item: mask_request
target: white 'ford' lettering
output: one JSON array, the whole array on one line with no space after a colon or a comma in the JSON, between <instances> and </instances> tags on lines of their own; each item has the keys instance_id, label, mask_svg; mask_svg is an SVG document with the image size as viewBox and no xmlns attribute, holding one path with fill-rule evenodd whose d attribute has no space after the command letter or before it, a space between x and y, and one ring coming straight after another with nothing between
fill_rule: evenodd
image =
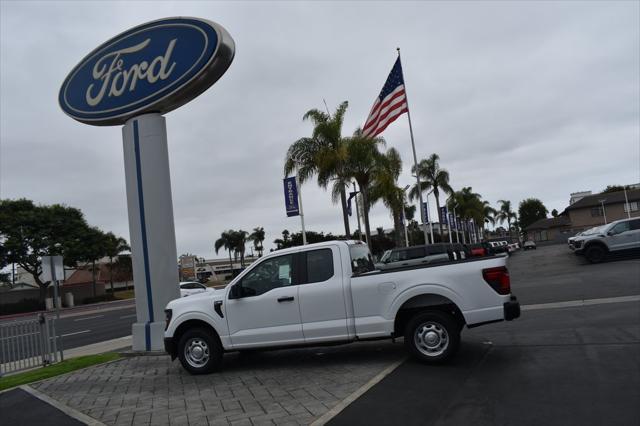
<instances>
[{"instance_id":1,"label":"white 'ford' lettering","mask_svg":"<svg viewBox=\"0 0 640 426\"><path fill-rule=\"evenodd\" d=\"M175 62L168 66L173 49L177 39L171 40L164 55L156 57L149 63L145 61L132 65L127 69L123 69L124 61L122 57L127 54L142 51L150 42L150 38L136 45L109 53L98 60L93 68L92 78L103 81L96 94L92 95L94 83L90 84L87 89L85 99L90 106L95 106L101 102L105 95L118 97L124 93L127 88L130 92L135 90L136 85L139 80L146 80L151 83L168 78L175 66ZM109 58L111 62L107 65Z\"/></svg>"}]
</instances>

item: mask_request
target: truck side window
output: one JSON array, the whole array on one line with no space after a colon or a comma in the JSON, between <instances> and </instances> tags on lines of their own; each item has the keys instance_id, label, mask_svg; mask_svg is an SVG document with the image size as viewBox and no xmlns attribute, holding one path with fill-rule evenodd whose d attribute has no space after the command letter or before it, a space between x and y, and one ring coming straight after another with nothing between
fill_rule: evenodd
<instances>
[{"instance_id":1,"label":"truck side window","mask_svg":"<svg viewBox=\"0 0 640 426\"><path fill-rule=\"evenodd\" d=\"M334 275L333 255L331 249L319 249L321 250L316 250L305 252L306 258L306 262L307 278L305 283L313 283L326 281Z\"/></svg>"},{"instance_id":2,"label":"truck side window","mask_svg":"<svg viewBox=\"0 0 640 426\"><path fill-rule=\"evenodd\" d=\"M426 256L424 247L418 247L416 248L412 248L407 250L408 256L407 254L407 259L411 260L412 259L418 259Z\"/></svg>"},{"instance_id":3,"label":"truck side window","mask_svg":"<svg viewBox=\"0 0 640 426\"><path fill-rule=\"evenodd\" d=\"M263 294L275 288L292 285L292 275L293 255L285 255L268 259L257 266L244 277L241 282L242 290L242 297L255 296Z\"/></svg>"}]
</instances>

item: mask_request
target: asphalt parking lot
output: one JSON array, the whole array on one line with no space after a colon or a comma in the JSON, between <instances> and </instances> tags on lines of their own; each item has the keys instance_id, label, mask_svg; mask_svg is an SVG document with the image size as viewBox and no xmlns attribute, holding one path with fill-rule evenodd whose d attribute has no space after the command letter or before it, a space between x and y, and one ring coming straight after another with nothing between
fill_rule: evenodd
<instances>
[{"instance_id":1,"label":"asphalt parking lot","mask_svg":"<svg viewBox=\"0 0 640 426\"><path fill-rule=\"evenodd\" d=\"M167 424L321 424L326 421L333 425L455 425L459 424L500 425L625 425L640 424L640 309L640 260L631 258L591 266L562 246L550 246L516 254L507 261L512 275L512 289L523 305L523 317L511 322L488 325L464 331L461 349L454 361L444 366L425 366L406 359L402 342L372 342L333 347L266 352L247 356L230 355L222 373L196 377L186 374L177 362L171 363L167 357L136 357L80 371L32 385L36 389L67 406L110 425Z\"/></svg>"}]
</instances>

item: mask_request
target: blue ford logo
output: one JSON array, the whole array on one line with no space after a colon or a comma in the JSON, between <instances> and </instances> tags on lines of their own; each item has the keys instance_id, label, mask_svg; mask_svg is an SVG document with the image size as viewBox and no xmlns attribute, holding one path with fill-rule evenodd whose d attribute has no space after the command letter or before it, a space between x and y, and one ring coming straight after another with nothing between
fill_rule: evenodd
<instances>
[{"instance_id":1,"label":"blue ford logo","mask_svg":"<svg viewBox=\"0 0 640 426\"><path fill-rule=\"evenodd\" d=\"M200 94L217 81L229 67L234 57L235 45L231 37L224 28L212 22L194 18L167 18L138 26L119 35L104 43L88 55L75 67L64 81L59 94L59 103L64 112L80 122L96 125L123 125L129 118L150 112L166 113L186 103Z\"/></svg>"}]
</instances>

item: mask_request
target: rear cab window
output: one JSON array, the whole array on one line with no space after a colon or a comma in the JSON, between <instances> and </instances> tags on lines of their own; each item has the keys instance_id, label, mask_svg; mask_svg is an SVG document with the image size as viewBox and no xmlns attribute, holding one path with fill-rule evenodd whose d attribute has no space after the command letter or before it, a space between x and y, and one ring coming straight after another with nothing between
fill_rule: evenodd
<instances>
[{"instance_id":1,"label":"rear cab window","mask_svg":"<svg viewBox=\"0 0 640 426\"><path fill-rule=\"evenodd\" d=\"M368 248L366 244L354 244L349 246L351 261L351 266L353 274L362 274L368 272L374 271L375 269L373 260Z\"/></svg>"}]
</instances>

